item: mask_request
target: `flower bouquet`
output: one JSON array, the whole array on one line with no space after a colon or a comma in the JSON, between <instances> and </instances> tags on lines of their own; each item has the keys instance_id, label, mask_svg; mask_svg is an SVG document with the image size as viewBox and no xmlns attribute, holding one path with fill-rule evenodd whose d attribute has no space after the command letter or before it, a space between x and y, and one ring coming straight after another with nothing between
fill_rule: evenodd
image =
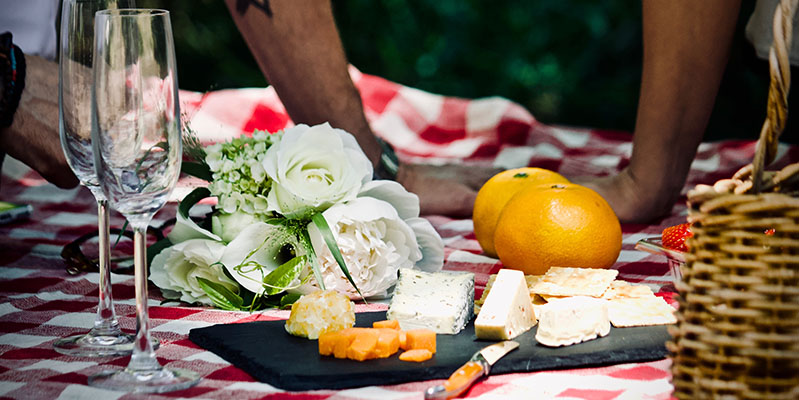
<instances>
[{"instance_id":1,"label":"flower bouquet","mask_svg":"<svg viewBox=\"0 0 799 400\"><path fill-rule=\"evenodd\" d=\"M335 290L352 298L384 297L396 282L399 268L416 268L427 271L440 270L443 264L443 242L430 223L419 216L419 198L394 181L372 179L372 166L352 135L326 123L314 126L300 125L274 133L256 131L251 135L204 147L189 135L184 153L189 160L183 163L182 171L210 182L207 187L198 187L185 197L178 207L175 226L165 239L150 246L151 281L160 288L166 299L213 306L228 310L252 310L289 305L303 294L320 289ZM197 221L189 216L190 208L206 197L215 197L218 201L209 214Z\"/></svg>"}]
</instances>

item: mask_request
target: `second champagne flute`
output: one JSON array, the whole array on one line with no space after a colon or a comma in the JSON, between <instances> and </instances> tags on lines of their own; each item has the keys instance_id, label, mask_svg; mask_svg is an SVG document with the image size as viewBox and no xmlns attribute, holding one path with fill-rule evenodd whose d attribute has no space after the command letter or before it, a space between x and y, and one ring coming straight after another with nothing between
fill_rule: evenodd
<instances>
[{"instance_id":1,"label":"second champagne flute","mask_svg":"<svg viewBox=\"0 0 799 400\"><path fill-rule=\"evenodd\" d=\"M199 376L191 371L164 368L158 362L150 338L148 311L148 290L146 248L146 231L154 214L164 206L177 181L181 165L182 149L178 104L177 72L169 13L163 10L132 9L99 11L95 18L94 75L92 105L92 144L95 157L95 168L102 188L111 206L127 218L134 230L134 248L136 311L138 329L130 361L125 370L105 372L89 377L89 385L110 389L137 392L165 392L187 388L199 382Z\"/></svg>"}]
</instances>

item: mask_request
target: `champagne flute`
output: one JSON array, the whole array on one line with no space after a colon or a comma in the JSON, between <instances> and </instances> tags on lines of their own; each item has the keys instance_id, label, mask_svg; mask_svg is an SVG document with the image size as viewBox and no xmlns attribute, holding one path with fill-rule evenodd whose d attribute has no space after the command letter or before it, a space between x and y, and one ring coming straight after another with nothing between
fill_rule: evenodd
<instances>
[{"instance_id":1,"label":"champagne flute","mask_svg":"<svg viewBox=\"0 0 799 400\"><path fill-rule=\"evenodd\" d=\"M138 329L130 361L125 370L105 372L89 377L89 385L109 389L137 392L166 392L191 387L200 380L195 372L163 368L158 362L150 338L148 312L146 244L145 234L153 215L164 206L177 181L181 164L182 148L179 118L177 74L169 11L145 9L101 10L95 17L94 77L92 97L92 143L95 160L95 167L100 184L111 206L125 216L134 230L134 265L137 321Z\"/></svg>"},{"instance_id":2,"label":"champagne flute","mask_svg":"<svg viewBox=\"0 0 799 400\"><path fill-rule=\"evenodd\" d=\"M68 355L88 357L120 356L132 353L134 336L121 331L114 310L111 281L109 235L109 220L108 203L99 185L94 168L94 159L91 148L91 99L93 36L95 12L103 9L133 6L133 1L119 0L64 0L62 8L59 67L59 127L61 143L69 165L84 187L89 188L96 200L98 208L99 270L99 303L93 328L87 333L60 339L54 343L54 350Z\"/></svg>"}]
</instances>

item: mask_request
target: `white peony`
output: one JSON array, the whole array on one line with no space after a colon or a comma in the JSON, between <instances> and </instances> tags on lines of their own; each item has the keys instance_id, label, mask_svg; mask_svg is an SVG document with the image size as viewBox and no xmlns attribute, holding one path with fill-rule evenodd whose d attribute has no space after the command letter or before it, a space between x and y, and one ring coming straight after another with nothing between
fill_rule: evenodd
<instances>
[{"instance_id":1,"label":"white peony","mask_svg":"<svg viewBox=\"0 0 799 400\"><path fill-rule=\"evenodd\" d=\"M306 251L301 247L296 236L283 226L270 224L263 222L255 222L243 229L225 248L220 260L226 270L241 286L254 293L261 293L265 290L262 284L264 278L282 264L290 260L296 255L305 255Z\"/></svg>"},{"instance_id":2,"label":"white peony","mask_svg":"<svg viewBox=\"0 0 799 400\"><path fill-rule=\"evenodd\" d=\"M226 276L222 266L218 262L226 245L216 241L204 239L189 239L163 250L153 258L150 268L150 280L160 288L165 298L176 299L190 303L201 303L207 305L213 305L212 301L202 289L197 279L201 277L230 289L234 293L238 291L238 285Z\"/></svg>"},{"instance_id":3,"label":"white peony","mask_svg":"<svg viewBox=\"0 0 799 400\"><path fill-rule=\"evenodd\" d=\"M361 197L345 203L336 204L322 213L331 229L352 278L365 297L385 295L388 289L396 283L399 268L413 268L415 263L422 258L413 230L400 218L395 208L389 203L370 197ZM326 289L336 290L352 298L359 298L358 294L344 275L331 253L315 225L311 223L308 228L313 247L318 259L320 269ZM312 280L299 290L305 292L313 290L316 286L316 282Z\"/></svg>"},{"instance_id":4,"label":"white peony","mask_svg":"<svg viewBox=\"0 0 799 400\"><path fill-rule=\"evenodd\" d=\"M333 128L327 123L310 127L306 125L299 125L285 130L281 140L270 147L263 162L264 169L273 182L267 196L268 210L275 211L288 218L306 217L314 212L324 210L334 204L354 199L364 183L371 181L372 166L352 135L342 130Z\"/></svg>"}]
</instances>

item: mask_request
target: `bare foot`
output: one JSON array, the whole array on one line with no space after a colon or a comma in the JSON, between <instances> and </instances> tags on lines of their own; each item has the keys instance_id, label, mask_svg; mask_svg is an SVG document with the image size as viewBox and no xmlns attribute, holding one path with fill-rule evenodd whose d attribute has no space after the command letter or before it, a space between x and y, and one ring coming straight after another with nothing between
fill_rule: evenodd
<instances>
[{"instance_id":1,"label":"bare foot","mask_svg":"<svg viewBox=\"0 0 799 400\"><path fill-rule=\"evenodd\" d=\"M625 169L617 175L598 178L576 178L574 182L590 188L599 193L609 204L621 222L626 223L646 223L668 214L679 196L679 192L663 194L651 189L647 189L644 184L637 182L634 176Z\"/></svg>"}]
</instances>

